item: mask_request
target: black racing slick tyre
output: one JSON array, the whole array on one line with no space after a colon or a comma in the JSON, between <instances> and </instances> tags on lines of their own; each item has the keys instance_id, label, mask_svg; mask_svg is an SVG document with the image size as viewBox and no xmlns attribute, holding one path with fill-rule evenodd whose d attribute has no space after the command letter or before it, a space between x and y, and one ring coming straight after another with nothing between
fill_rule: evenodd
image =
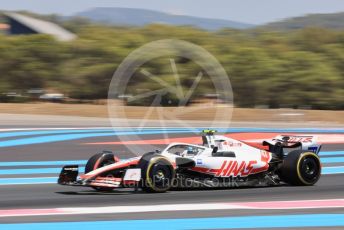
<instances>
[{"instance_id":1,"label":"black racing slick tyre","mask_svg":"<svg viewBox=\"0 0 344 230\"><path fill-rule=\"evenodd\" d=\"M89 159L85 167L85 174L86 174L94 170L110 164L112 164L116 162L115 159L114 154L107 152L104 152L93 155L90 159ZM94 189L98 191L104 191L104 192L113 190L113 188L99 187L91 187Z\"/></svg>"},{"instance_id":2,"label":"black racing slick tyre","mask_svg":"<svg viewBox=\"0 0 344 230\"><path fill-rule=\"evenodd\" d=\"M141 169L141 178L142 176L141 184L142 190L147 192L156 193L162 193L167 191L171 188L175 175L175 171L172 165L169 160L164 157L160 155L156 155L149 153L143 156L140 160L138 165Z\"/></svg>"},{"instance_id":3,"label":"black racing slick tyre","mask_svg":"<svg viewBox=\"0 0 344 230\"><path fill-rule=\"evenodd\" d=\"M321 173L321 167L320 158L316 154L312 152L299 150L296 150L289 153L284 160L281 167L279 171L280 178L285 182L291 185L300 186L308 186L313 185L319 180Z\"/></svg>"}]
</instances>

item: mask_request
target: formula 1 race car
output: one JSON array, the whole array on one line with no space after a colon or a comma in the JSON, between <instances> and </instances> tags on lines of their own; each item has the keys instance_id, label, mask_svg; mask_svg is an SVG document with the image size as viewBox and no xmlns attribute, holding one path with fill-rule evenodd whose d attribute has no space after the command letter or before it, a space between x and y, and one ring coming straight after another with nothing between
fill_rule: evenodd
<instances>
[{"instance_id":1,"label":"formula 1 race car","mask_svg":"<svg viewBox=\"0 0 344 230\"><path fill-rule=\"evenodd\" d=\"M318 154L321 148L313 136L291 136L281 135L271 140L265 140L259 145L250 144L220 135L216 135L214 130L204 130L202 134L202 144L198 145L183 143L171 143L161 151L149 152L142 156L124 160L120 160L110 152L105 151L91 157L88 161L85 168L85 174L78 177L79 165L72 165L64 166L57 182L62 185L91 187L99 191L109 191L121 187L132 187L149 192L165 192L174 187L193 187L197 186L212 187L229 187L242 184L250 186L261 185L277 185L285 183L297 186L304 186L313 185L318 181L321 174L321 164Z\"/></svg>"}]
</instances>

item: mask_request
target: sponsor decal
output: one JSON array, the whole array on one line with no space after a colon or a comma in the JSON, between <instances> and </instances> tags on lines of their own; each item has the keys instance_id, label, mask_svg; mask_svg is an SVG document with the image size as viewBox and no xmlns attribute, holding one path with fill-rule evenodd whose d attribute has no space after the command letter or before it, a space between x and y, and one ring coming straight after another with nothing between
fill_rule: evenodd
<instances>
[{"instance_id":1,"label":"sponsor decal","mask_svg":"<svg viewBox=\"0 0 344 230\"><path fill-rule=\"evenodd\" d=\"M269 166L269 162L271 159L271 154L268 152L264 150L261 150L261 162L263 162L266 164L262 167L258 168L252 170L252 172L253 174L263 172L268 170Z\"/></svg>"},{"instance_id":2,"label":"sponsor decal","mask_svg":"<svg viewBox=\"0 0 344 230\"><path fill-rule=\"evenodd\" d=\"M219 142L218 147L221 149L223 149L223 147L241 147L242 145L242 143L238 142L228 141L224 141L220 143Z\"/></svg>"},{"instance_id":3,"label":"sponsor decal","mask_svg":"<svg viewBox=\"0 0 344 230\"><path fill-rule=\"evenodd\" d=\"M313 137L311 136L291 136L289 140L287 141L290 142L295 142L308 143L312 143Z\"/></svg>"},{"instance_id":4,"label":"sponsor decal","mask_svg":"<svg viewBox=\"0 0 344 230\"><path fill-rule=\"evenodd\" d=\"M199 164L197 165L202 164L202 159L197 159L197 164Z\"/></svg>"},{"instance_id":5,"label":"sponsor decal","mask_svg":"<svg viewBox=\"0 0 344 230\"><path fill-rule=\"evenodd\" d=\"M242 145L242 143L238 142L232 142L229 141L225 142L225 145L228 145L230 147L241 147Z\"/></svg>"},{"instance_id":6,"label":"sponsor decal","mask_svg":"<svg viewBox=\"0 0 344 230\"><path fill-rule=\"evenodd\" d=\"M308 150L312 152L317 153L318 147L314 146L315 147L309 147Z\"/></svg>"},{"instance_id":7,"label":"sponsor decal","mask_svg":"<svg viewBox=\"0 0 344 230\"><path fill-rule=\"evenodd\" d=\"M236 161L224 161L221 167L217 172L215 175L218 177L224 177L235 176L233 177L239 176L243 176L243 177L248 175L252 172L253 168L253 165L257 164L257 161L250 161L248 162L244 161L240 162Z\"/></svg>"},{"instance_id":8,"label":"sponsor decal","mask_svg":"<svg viewBox=\"0 0 344 230\"><path fill-rule=\"evenodd\" d=\"M78 167L73 168L69 167L71 168L63 168L64 170L69 171L78 171Z\"/></svg>"},{"instance_id":9,"label":"sponsor decal","mask_svg":"<svg viewBox=\"0 0 344 230\"><path fill-rule=\"evenodd\" d=\"M141 177L141 169L139 168L134 168L130 169L127 169L123 179L125 181L140 181Z\"/></svg>"},{"instance_id":10,"label":"sponsor decal","mask_svg":"<svg viewBox=\"0 0 344 230\"><path fill-rule=\"evenodd\" d=\"M312 146L314 147L309 147L308 150L314 153L317 153L318 149L318 147L316 146Z\"/></svg>"},{"instance_id":11,"label":"sponsor decal","mask_svg":"<svg viewBox=\"0 0 344 230\"><path fill-rule=\"evenodd\" d=\"M217 177L236 177L238 176L245 177L251 174L254 174L262 172L267 171L269 167L269 162L271 159L271 155L269 152L262 150L261 153L261 159L258 163L256 160L248 161L225 160L222 164L220 168L216 169L212 169L200 167L194 167L193 170L199 172L212 174L216 176Z\"/></svg>"}]
</instances>

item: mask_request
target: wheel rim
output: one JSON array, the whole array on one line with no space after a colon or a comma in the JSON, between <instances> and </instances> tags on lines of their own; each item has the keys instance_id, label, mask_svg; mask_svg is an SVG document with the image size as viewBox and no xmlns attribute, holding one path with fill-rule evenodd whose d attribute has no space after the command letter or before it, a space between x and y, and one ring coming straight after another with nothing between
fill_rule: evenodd
<instances>
[{"instance_id":1,"label":"wheel rim","mask_svg":"<svg viewBox=\"0 0 344 230\"><path fill-rule=\"evenodd\" d=\"M167 165L157 164L153 166L150 174L151 174L150 176L152 184L155 188L162 189L168 188L172 178L172 174L168 166Z\"/></svg>"},{"instance_id":2,"label":"wheel rim","mask_svg":"<svg viewBox=\"0 0 344 230\"><path fill-rule=\"evenodd\" d=\"M157 181L161 181L165 180L165 175L163 171L162 170L158 170L160 171L156 171L158 172L156 173L155 178Z\"/></svg>"},{"instance_id":3,"label":"wheel rim","mask_svg":"<svg viewBox=\"0 0 344 230\"><path fill-rule=\"evenodd\" d=\"M314 157L310 156L307 156L303 158L303 159L300 166L301 166L301 175L305 181L311 183L317 180L319 176L320 172L320 166L318 162Z\"/></svg>"}]
</instances>

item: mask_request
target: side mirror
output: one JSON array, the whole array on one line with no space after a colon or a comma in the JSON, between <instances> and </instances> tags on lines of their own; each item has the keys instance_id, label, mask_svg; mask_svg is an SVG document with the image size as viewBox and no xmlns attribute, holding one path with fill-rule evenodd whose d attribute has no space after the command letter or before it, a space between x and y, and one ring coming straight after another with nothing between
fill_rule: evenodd
<instances>
[{"instance_id":1,"label":"side mirror","mask_svg":"<svg viewBox=\"0 0 344 230\"><path fill-rule=\"evenodd\" d=\"M218 147L214 147L212 153L216 153L218 151Z\"/></svg>"}]
</instances>

